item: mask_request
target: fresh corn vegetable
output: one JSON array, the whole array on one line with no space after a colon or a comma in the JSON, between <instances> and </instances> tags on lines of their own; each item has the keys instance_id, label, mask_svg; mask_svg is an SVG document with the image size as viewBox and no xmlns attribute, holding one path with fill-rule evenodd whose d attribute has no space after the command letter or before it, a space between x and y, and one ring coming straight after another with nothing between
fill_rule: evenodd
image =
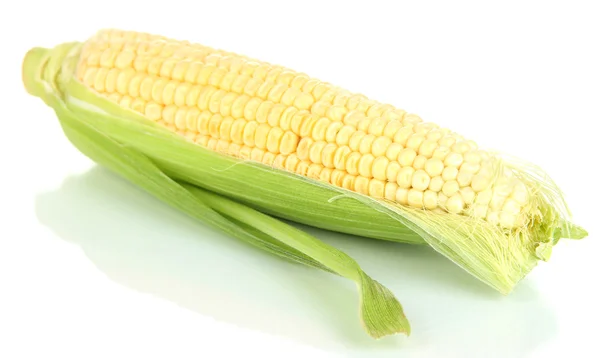
<instances>
[{"instance_id":1,"label":"fresh corn vegetable","mask_svg":"<svg viewBox=\"0 0 600 358\"><path fill-rule=\"evenodd\" d=\"M42 98L56 110L57 102L72 116L109 138L148 157L157 168L169 177L228 197L269 214L326 229L393 241L429 245L496 290L506 294L541 260L547 260L552 248L560 238L582 238L588 234L583 229L571 223L569 211L560 191L548 176L536 166L479 147L475 142L388 104L384 104L283 67L193 43L132 31L104 30L82 43L68 43L49 50L36 48L27 54L24 61L23 78L27 91Z\"/></svg>"}]
</instances>

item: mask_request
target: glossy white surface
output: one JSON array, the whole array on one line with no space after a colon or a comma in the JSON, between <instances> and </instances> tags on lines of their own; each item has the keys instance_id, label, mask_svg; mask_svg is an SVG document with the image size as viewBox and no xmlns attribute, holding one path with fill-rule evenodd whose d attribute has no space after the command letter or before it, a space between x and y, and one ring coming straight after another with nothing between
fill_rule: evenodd
<instances>
[{"instance_id":1,"label":"glossy white surface","mask_svg":"<svg viewBox=\"0 0 600 358\"><path fill-rule=\"evenodd\" d=\"M419 357L600 357L596 334L600 313L597 213L598 195L598 133L600 84L598 12L591 2L563 2L562 6L505 4L492 7L472 3L393 5L373 1L356 5L343 2L266 3L261 1L195 4L170 1L154 5L110 0L87 5L64 1L15 3L1 25L3 49L1 58L3 123L0 133L0 211L0 357L274 357L287 356ZM413 327L413 335L373 341L362 332L357 316L357 295L351 282L274 258L225 236L183 216L86 159L66 141L52 112L37 99L26 95L20 82L20 62L28 48L84 39L98 29L111 26L159 33L212 45L284 65L399 106L478 140L480 144L519 155L544 167L565 191L576 221L591 233L584 241L561 241L549 263L540 265L510 296L502 297L427 248L402 245L307 229L323 240L350 253L368 273L391 289L401 301Z\"/></svg>"}]
</instances>

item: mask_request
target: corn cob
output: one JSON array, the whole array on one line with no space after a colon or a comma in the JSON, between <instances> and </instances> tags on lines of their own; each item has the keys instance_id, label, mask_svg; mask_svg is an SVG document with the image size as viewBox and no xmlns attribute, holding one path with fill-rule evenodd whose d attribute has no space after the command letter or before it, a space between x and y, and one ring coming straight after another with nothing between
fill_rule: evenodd
<instances>
[{"instance_id":1,"label":"corn cob","mask_svg":"<svg viewBox=\"0 0 600 358\"><path fill-rule=\"evenodd\" d=\"M130 108L165 127L208 149L244 160L259 162L375 198L383 198L395 203L421 209L442 211L479 218L506 229L522 227L534 219L538 206L525 183L509 168L501 166L496 158L456 133L422 121L418 116L333 86L288 69L211 48L142 33L119 31L104 31L85 43L77 68L77 79L93 90L126 108Z\"/></svg>"},{"instance_id":2,"label":"corn cob","mask_svg":"<svg viewBox=\"0 0 600 358\"><path fill-rule=\"evenodd\" d=\"M170 177L222 194L267 213L322 228L400 242L428 244L484 282L506 294L541 260L547 260L552 248L560 238L583 238L587 232L570 222L570 214L560 191L548 176L536 166L481 148L473 141L389 104L384 104L283 67L193 43L133 31L103 30L83 43L70 44L66 54L52 55L56 50L46 50L49 60L61 63L59 88L69 109L115 139L142 152L150 158ZM41 64L25 57L24 81L30 92L41 97L43 93L32 84L31 73Z\"/></svg>"}]
</instances>

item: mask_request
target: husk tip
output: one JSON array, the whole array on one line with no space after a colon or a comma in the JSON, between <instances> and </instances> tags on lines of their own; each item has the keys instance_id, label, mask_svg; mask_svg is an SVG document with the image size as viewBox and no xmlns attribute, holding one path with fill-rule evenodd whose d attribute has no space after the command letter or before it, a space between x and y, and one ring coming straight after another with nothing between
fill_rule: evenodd
<instances>
[{"instance_id":1,"label":"husk tip","mask_svg":"<svg viewBox=\"0 0 600 358\"><path fill-rule=\"evenodd\" d=\"M22 64L22 80L26 90L29 94L40 97L44 91L39 81L39 78L46 62L48 61L50 50L46 48L38 47L34 47L28 50L23 59Z\"/></svg>"}]
</instances>

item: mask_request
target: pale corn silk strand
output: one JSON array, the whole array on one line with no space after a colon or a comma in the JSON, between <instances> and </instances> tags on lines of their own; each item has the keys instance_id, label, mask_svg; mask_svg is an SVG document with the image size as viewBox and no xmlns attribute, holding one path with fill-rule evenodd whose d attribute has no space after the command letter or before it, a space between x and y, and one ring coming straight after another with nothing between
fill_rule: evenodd
<instances>
[{"instance_id":1,"label":"pale corn silk strand","mask_svg":"<svg viewBox=\"0 0 600 358\"><path fill-rule=\"evenodd\" d=\"M482 151L458 135L421 121L417 116L368 100L363 96L346 93L336 96L335 87L259 61L255 68L271 68L262 84L245 77L246 86L237 85L230 74L235 66L244 71L245 58L231 59L230 54L202 46L133 32L102 31L87 42L78 61L77 76L86 87L120 105L118 112L133 116L128 108L180 135L179 139L194 142L215 151L236 156L254 170L269 170L272 176L344 194L404 225L390 224L389 233L384 230L359 232L365 236L417 243L402 227L408 227L434 248L500 292L507 293L536 263L539 258L545 259L559 237L581 238L586 232L570 224L567 210L559 190L543 172L530 164L505 160L503 156ZM263 120L260 124L270 123L280 136L282 128L297 136L296 151L286 157L257 151L255 137L246 138L231 151L226 142L209 130L210 124L228 123L223 117L234 112L234 104L223 106L228 89L257 95L264 86L273 88L262 94L274 102L286 101L287 117L281 113ZM324 219L301 212L290 212L275 203L265 203L258 195L268 196L268 190L255 187L256 197L250 197L231 185L232 175L208 173L197 160L194 168L182 158L177 162L164 156L165 151L123 137L156 158L171 175L251 204L266 212L324 228L346 230L342 225L333 226ZM176 79L170 78L169 82L151 82L161 76L185 76L192 72L176 71L186 52L176 53L182 44L207 62L184 63L200 66L190 78L204 76L202 94L196 93L195 101L178 104L197 105L210 120L201 121L199 112L196 124L207 126L192 134L176 127L178 109L173 107L177 92ZM118 69L101 67L104 62L117 64L125 58L125 63L136 65L131 48L143 49L142 55L150 55L144 71L152 72L154 77L148 79L148 73L128 68L119 74ZM245 98L241 111L246 124L254 123L248 134L258 133L259 109L267 102ZM338 146L335 153L346 160L336 160L335 169L325 167L309 155L332 147L334 141ZM314 139L319 123L328 124L337 135L323 141ZM435 210L422 210L427 198L434 197L437 192L438 206ZM376 163L387 164L384 178L374 179ZM72 95L107 105L80 89ZM252 155L253 151L269 158L261 163L276 169L262 167ZM153 93L147 100L139 98L144 87L151 86ZM203 182L200 175L218 178L223 184ZM372 225L371 214L363 211L364 217L356 218ZM330 204L332 213L342 214L328 199L318 205ZM303 89L302 96L291 90L295 83ZM307 100L313 106L298 116L299 108L307 108ZM230 167L229 174L246 170ZM273 86L269 75L281 82ZM214 65L216 59L228 70ZM119 89L119 82L128 85L126 89ZM506 193L507 181L513 191ZM295 93L296 97L285 97L286 93ZM191 149L177 143L180 150ZM429 173L429 188L424 191ZM190 88L186 101L195 90ZM285 165L292 158L292 165Z\"/></svg>"},{"instance_id":2,"label":"pale corn silk strand","mask_svg":"<svg viewBox=\"0 0 600 358\"><path fill-rule=\"evenodd\" d=\"M388 289L365 274L355 261L340 251L295 228L244 205L186 183L178 183L168 176L140 151L112 137L118 130L107 130L106 124L114 122L118 125L127 124L128 117L118 117L111 115L102 108L86 102L74 99L69 93L72 68L70 60L79 52L78 43L67 43L50 50L35 48L27 53L23 66L23 81L28 92L41 98L55 111L66 136L76 148L96 162L107 167L169 204L198 219L231 235L281 257L340 275L356 282L360 296L360 318L365 331L374 338L399 333L410 334L410 326L398 301ZM143 127L136 127L135 132L152 135L152 131L145 132ZM130 118L135 127L135 118Z\"/></svg>"}]
</instances>

